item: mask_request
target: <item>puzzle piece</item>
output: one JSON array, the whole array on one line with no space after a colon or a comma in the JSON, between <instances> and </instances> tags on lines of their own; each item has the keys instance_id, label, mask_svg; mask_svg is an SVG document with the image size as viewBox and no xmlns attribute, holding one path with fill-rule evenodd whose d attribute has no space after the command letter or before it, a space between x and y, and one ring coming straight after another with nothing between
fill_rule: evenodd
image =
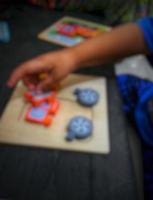
<instances>
[{"instance_id":1,"label":"puzzle piece","mask_svg":"<svg viewBox=\"0 0 153 200\"><path fill-rule=\"evenodd\" d=\"M76 26L75 25L67 24L58 24L56 27L58 33L64 35L71 37L77 36L76 35Z\"/></svg>"},{"instance_id":2,"label":"puzzle piece","mask_svg":"<svg viewBox=\"0 0 153 200\"><path fill-rule=\"evenodd\" d=\"M32 103L33 106L38 106L44 102L52 103L55 99L56 97L56 92L52 92L51 90L51 92L47 92L43 93L40 94L34 91L27 91L29 92L25 92L24 95L25 99L29 102Z\"/></svg>"},{"instance_id":3,"label":"puzzle piece","mask_svg":"<svg viewBox=\"0 0 153 200\"><path fill-rule=\"evenodd\" d=\"M31 106L28 110L26 114L26 115L25 119L30 122L38 123L43 125L48 126L51 124L52 120L50 115L48 115L48 110L45 109L40 106L38 107L33 107Z\"/></svg>"},{"instance_id":4,"label":"puzzle piece","mask_svg":"<svg viewBox=\"0 0 153 200\"><path fill-rule=\"evenodd\" d=\"M74 138L79 139L84 139L92 135L93 130L93 126L92 121L85 117L81 116L77 116L73 118L69 121L68 128L67 127L68 132L66 138L67 141L72 141Z\"/></svg>"},{"instance_id":5,"label":"puzzle piece","mask_svg":"<svg viewBox=\"0 0 153 200\"><path fill-rule=\"evenodd\" d=\"M63 24L58 24L56 25L56 29L59 34L65 35L69 37L72 37L79 36L87 38L90 37L94 37L102 33L103 32L97 29L87 27L75 24L69 24L65 23Z\"/></svg>"},{"instance_id":6,"label":"puzzle piece","mask_svg":"<svg viewBox=\"0 0 153 200\"><path fill-rule=\"evenodd\" d=\"M98 101L99 100L99 96L98 92L90 88L82 89L76 88L74 92L74 93L77 97L77 101L82 105L87 107L91 107L95 105Z\"/></svg>"},{"instance_id":7,"label":"puzzle piece","mask_svg":"<svg viewBox=\"0 0 153 200\"><path fill-rule=\"evenodd\" d=\"M46 102L41 104L40 106L42 109L47 111L49 115L50 114L55 115L57 112L59 108L59 101L57 100L55 100L51 103L46 103Z\"/></svg>"},{"instance_id":8,"label":"puzzle piece","mask_svg":"<svg viewBox=\"0 0 153 200\"><path fill-rule=\"evenodd\" d=\"M102 33L103 32L96 30L98 29L93 29L86 27L81 26L77 26L76 31L77 34L81 36L86 38L90 37L94 37Z\"/></svg>"},{"instance_id":9,"label":"puzzle piece","mask_svg":"<svg viewBox=\"0 0 153 200\"><path fill-rule=\"evenodd\" d=\"M26 114L25 119L30 122L38 123L43 125L48 126L52 123L52 120L51 115L55 115L57 112L59 108L60 103L59 102L56 98L56 93L51 91L51 92L40 93L40 94L34 91L28 91L24 93L24 96L27 101L33 105L29 107Z\"/></svg>"},{"instance_id":10,"label":"puzzle piece","mask_svg":"<svg viewBox=\"0 0 153 200\"><path fill-rule=\"evenodd\" d=\"M59 102L58 100L54 100L54 102L50 103L45 102L40 105L36 107L37 106L30 106L30 108L28 108L25 119L28 121L37 123L42 124L47 126L51 124L52 120L50 114L55 115L57 112L59 108Z\"/></svg>"}]
</instances>

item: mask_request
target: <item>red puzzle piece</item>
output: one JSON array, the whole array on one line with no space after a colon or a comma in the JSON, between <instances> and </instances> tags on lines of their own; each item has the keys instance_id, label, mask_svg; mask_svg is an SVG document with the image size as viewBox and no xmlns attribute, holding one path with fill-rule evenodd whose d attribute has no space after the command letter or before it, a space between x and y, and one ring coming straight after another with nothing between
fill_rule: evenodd
<instances>
[{"instance_id":1,"label":"red puzzle piece","mask_svg":"<svg viewBox=\"0 0 153 200\"><path fill-rule=\"evenodd\" d=\"M36 93L38 92L31 91L27 91L29 92L25 92L24 96L26 100L30 102L30 104L31 102L33 106L38 106L44 102L52 103L55 99L56 95L56 92L48 92L40 94Z\"/></svg>"}]
</instances>

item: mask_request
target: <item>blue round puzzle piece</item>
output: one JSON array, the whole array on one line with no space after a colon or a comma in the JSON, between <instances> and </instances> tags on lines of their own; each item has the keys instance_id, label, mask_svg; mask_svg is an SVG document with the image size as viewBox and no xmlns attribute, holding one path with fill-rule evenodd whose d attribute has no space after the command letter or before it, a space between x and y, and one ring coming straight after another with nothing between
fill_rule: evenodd
<instances>
[{"instance_id":1,"label":"blue round puzzle piece","mask_svg":"<svg viewBox=\"0 0 153 200\"><path fill-rule=\"evenodd\" d=\"M90 88L82 89L77 88L74 92L74 93L77 97L77 101L82 105L86 106L87 107L91 107L97 103L99 99L99 93L96 91Z\"/></svg>"},{"instance_id":2,"label":"blue round puzzle piece","mask_svg":"<svg viewBox=\"0 0 153 200\"><path fill-rule=\"evenodd\" d=\"M68 133L66 138L68 141L72 141L75 138L79 139L83 139L88 137L91 136L93 130L93 126L92 121L85 117L81 116L77 116L73 118L72 118L69 123L68 126Z\"/></svg>"}]
</instances>

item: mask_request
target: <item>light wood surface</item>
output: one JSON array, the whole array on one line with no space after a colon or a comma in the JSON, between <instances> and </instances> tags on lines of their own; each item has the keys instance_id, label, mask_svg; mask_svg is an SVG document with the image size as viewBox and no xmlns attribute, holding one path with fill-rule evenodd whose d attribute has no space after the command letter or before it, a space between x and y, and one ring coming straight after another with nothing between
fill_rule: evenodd
<instances>
[{"instance_id":1,"label":"light wood surface","mask_svg":"<svg viewBox=\"0 0 153 200\"><path fill-rule=\"evenodd\" d=\"M26 90L23 84L20 82L17 86L8 104L7 105L3 115L0 120L0 142L19 145L34 146L46 148L64 149L65 150L85 152L96 153L109 153L110 151L109 133L108 124L107 97L106 86L106 82L105 78L101 77L96 77L80 75L71 75L63 81L61 85L61 88L58 92L58 98L60 102L60 108L57 114L53 118L53 124L49 127L45 127L41 125L26 122L24 118L27 107L30 105L24 101L23 94ZM75 140L71 142L67 142L65 139L67 128L68 123L71 118L78 115L82 115L87 117L93 121L94 128L93 135L89 138L81 141L79 140ZM80 105L76 101L76 97L73 93L74 89L78 87L79 88L91 88L96 90L100 95L100 99L98 103L92 108L86 108Z\"/></svg>"}]
</instances>

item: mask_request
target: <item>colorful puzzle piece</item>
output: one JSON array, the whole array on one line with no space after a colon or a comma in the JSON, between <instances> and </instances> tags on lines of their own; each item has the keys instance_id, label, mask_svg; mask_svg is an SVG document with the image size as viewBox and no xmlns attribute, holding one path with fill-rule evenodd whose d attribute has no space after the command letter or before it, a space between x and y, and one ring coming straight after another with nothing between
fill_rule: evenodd
<instances>
[{"instance_id":1,"label":"colorful puzzle piece","mask_svg":"<svg viewBox=\"0 0 153 200\"><path fill-rule=\"evenodd\" d=\"M43 125L48 126L52 123L52 120L51 115L55 115L57 112L59 108L59 102L56 98L56 93L52 91L51 92L47 92L39 94L37 92L33 91L28 91L24 93L24 95L25 99L31 104L33 105L29 107L26 114L25 119L30 122L38 123Z\"/></svg>"},{"instance_id":2,"label":"colorful puzzle piece","mask_svg":"<svg viewBox=\"0 0 153 200\"><path fill-rule=\"evenodd\" d=\"M26 100L30 102L30 104L31 102L33 106L38 106L42 103L45 102L52 103L54 100L56 96L56 92L51 92L53 91L39 94L37 92L33 91L27 91L29 92L25 92L24 96Z\"/></svg>"},{"instance_id":3,"label":"colorful puzzle piece","mask_svg":"<svg viewBox=\"0 0 153 200\"><path fill-rule=\"evenodd\" d=\"M97 29L91 28L84 26L72 24L62 23L64 24L58 24L56 25L56 29L59 34L65 35L69 37L72 37L79 36L87 38L90 37L94 37L102 33L103 32Z\"/></svg>"},{"instance_id":4,"label":"colorful puzzle piece","mask_svg":"<svg viewBox=\"0 0 153 200\"><path fill-rule=\"evenodd\" d=\"M71 37L74 37L76 34L76 26L75 25L65 24L58 24L56 27L58 33L64 35Z\"/></svg>"},{"instance_id":5,"label":"colorful puzzle piece","mask_svg":"<svg viewBox=\"0 0 153 200\"><path fill-rule=\"evenodd\" d=\"M52 103L48 103L46 102L42 103L39 107L44 110L47 111L48 115L49 114L55 115L57 112L59 108L59 101L58 100L54 100Z\"/></svg>"},{"instance_id":6,"label":"colorful puzzle piece","mask_svg":"<svg viewBox=\"0 0 153 200\"><path fill-rule=\"evenodd\" d=\"M68 125L68 129L67 127L68 132L66 136L66 139L67 141L71 141L76 138L77 139L84 139L92 135L93 130L93 126L92 121L87 118L83 116L75 116L77 117L73 117L70 121Z\"/></svg>"},{"instance_id":7,"label":"colorful puzzle piece","mask_svg":"<svg viewBox=\"0 0 153 200\"><path fill-rule=\"evenodd\" d=\"M43 125L48 126L50 125L52 121L51 116L48 115L48 111L44 109L40 106L41 107L30 107L27 112L26 115L25 119L30 122L38 123Z\"/></svg>"},{"instance_id":8,"label":"colorful puzzle piece","mask_svg":"<svg viewBox=\"0 0 153 200\"><path fill-rule=\"evenodd\" d=\"M100 34L101 32L96 29L92 29L87 27L79 26L77 26L76 31L77 34L83 37L88 37L86 38L90 37L94 37Z\"/></svg>"},{"instance_id":9,"label":"colorful puzzle piece","mask_svg":"<svg viewBox=\"0 0 153 200\"><path fill-rule=\"evenodd\" d=\"M99 100L99 93L96 91L90 88L80 89L81 88L76 88L74 91L74 93L77 97L78 104L79 103L84 106L89 107L91 107L95 105Z\"/></svg>"},{"instance_id":10,"label":"colorful puzzle piece","mask_svg":"<svg viewBox=\"0 0 153 200\"><path fill-rule=\"evenodd\" d=\"M56 114L59 108L59 101L55 100L53 101L55 102L49 103L45 102L40 105L36 107L37 106L31 106L28 110L26 114L26 120L28 121L37 123L42 124L47 126L51 124L52 120L51 118L51 114L54 115Z\"/></svg>"}]
</instances>

